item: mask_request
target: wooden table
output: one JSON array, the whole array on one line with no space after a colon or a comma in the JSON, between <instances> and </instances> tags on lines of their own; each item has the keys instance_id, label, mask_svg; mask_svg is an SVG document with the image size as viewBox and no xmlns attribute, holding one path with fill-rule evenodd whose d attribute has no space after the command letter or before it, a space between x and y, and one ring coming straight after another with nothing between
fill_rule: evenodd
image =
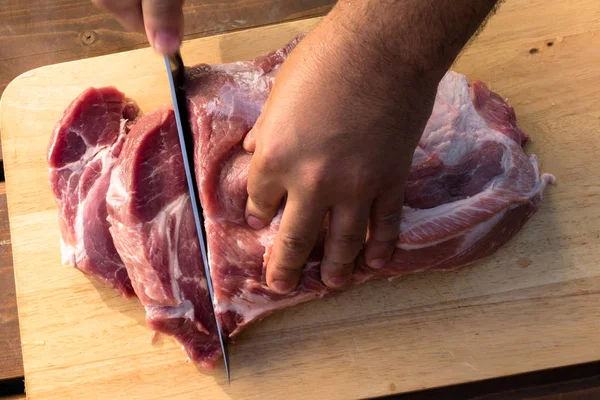
<instances>
[{"instance_id":1,"label":"wooden table","mask_svg":"<svg viewBox=\"0 0 600 400\"><path fill-rule=\"evenodd\" d=\"M22 72L45 65L148 46L142 34L125 32L110 16L95 9L89 0L66 0L59 2L34 3L23 0L3 0L0 10L0 95L9 82ZM545 371L516 377L506 378L403 396L408 399L442 398L534 398L538 399L591 398L600 397L600 363L549 371ZM239 29L323 14L329 10L334 0L308 0L291 2L284 0L232 0L225 3L214 0L187 0L186 5L186 39L194 38ZM0 182L0 394L22 395L22 378L23 374L12 269L12 261L4 185Z\"/></svg>"}]
</instances>

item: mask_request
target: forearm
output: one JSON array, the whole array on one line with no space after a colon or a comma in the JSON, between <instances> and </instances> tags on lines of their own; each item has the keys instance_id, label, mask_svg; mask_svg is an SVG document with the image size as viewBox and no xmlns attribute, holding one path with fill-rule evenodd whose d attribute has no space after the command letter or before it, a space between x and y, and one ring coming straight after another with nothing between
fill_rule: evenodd
<instances>
[{"instance_id":1,"label":"forearm","mask_svg":"<svg viewBox=\"0 0 600 400\"><path fill-rule=\"evenodd\" d=\"M351 33L348 38L354 42L348 45L363 47L370 57L381 58L388 63L409 66L417 73L439 78L444 74L464 47L501 0L342 0L336 6L329 16L335 23L340 25L340 29Z\"/></svg>"}]
</instances>

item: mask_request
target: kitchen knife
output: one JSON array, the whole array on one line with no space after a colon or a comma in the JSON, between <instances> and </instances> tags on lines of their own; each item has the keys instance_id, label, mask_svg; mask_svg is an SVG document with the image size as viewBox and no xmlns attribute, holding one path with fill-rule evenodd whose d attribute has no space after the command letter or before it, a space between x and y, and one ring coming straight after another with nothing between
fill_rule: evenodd
<instances>
[{"instance_id":1,"label":"kitchen knife","mask_svg":"<svg viewBox=\"0 0 600 400\"><path fill-rule=\"evenodd\" d=\"M224 339L222 331L218 320L214 311L214 292L210 272L210 268L207 253L207 239L204 224L203 212L199 196L199 191L195 177L194 160L194 142L188 116L187 104L187 100L183 86L185 79L185 71L183 61L179 51L173 56L164 56L170 87L179 138L187 181L190 194L190 198L198 236L211 302L221 345L228 383L230 383L229 361L227 344Z\"/></svg>"}]
</instances>

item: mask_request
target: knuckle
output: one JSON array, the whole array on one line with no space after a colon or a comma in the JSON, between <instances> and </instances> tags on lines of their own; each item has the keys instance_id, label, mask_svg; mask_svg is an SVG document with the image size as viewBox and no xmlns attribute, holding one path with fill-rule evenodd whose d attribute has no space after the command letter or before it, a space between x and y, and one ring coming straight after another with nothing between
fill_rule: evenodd
<instances>
[{"instance_id":1,"label":"knuckle","mask_svg":"<svg viewBox=\"0 0 600 400\"><path fill-rule=\"evenodd\" d=\"M326 188L333 185L328 185L328 178L327 174L323 171L319 169L315 168L315 169L304 174L303 182L304 186L309 193L317 193L322 192Z\"/></svg>"},{"instance_id":2,"label":"knuckle","mask_svg":"<svg viewBox=\"0 0 600 400\"><path fill-rule=\"evenodd\" d=\"M285 158L281 156L281 152L278 151L276 146L271 145L267 146L263 146L260 151L258 159L258 169L262 172L280 172L284 168L284 164Z\"/></svg>"},{"instance_id":3,"label":"knuckle","mask_svg":"<svg viewBox=\"0 0 600 400\"><path fill-rule=\"evenodd\" d=\"M335 276L346 275L353 270L354 266L353 261L355 260L352 258L345 260L337 260L327 259L327 261L323 271L323 274L327 276Z\"/></svg>"},{"instance_id":4,"label":"knuckle","mask_svg":"<svg viewBox=\"0 0 600 400\"><path fill-rule=\"evenodd\" d=\"M349 264L354 262L359 252L360 251L354 251L352 252L340 252L336 254L332 254L330 257L330 261L335 264L340 265L340 266Z\"/></svg>"},{"instance_id":5,"label":"knuckle","mask_svg":"<svg viewBox=\"0 0 600 400\"><path fill-rule=\"evenodd\" d=\"M374 222L381 227L386 227L399 228L399 224L401 220L401 211L400 210L396 211L380 213L376 214L374 218Z\"/></svg>"},{"instance_id":6,"label":"knuckle","mask_svg":"<svg viewBox=\"0 0 600 400\"><path fill-rule=\"evenodd\" d=\"M304 254L310 251L312 247L312 243L307 237L300 235L289 233L284 233L280 235L279 242L283 250L287 252L292 255Z\"/></svg>"},{"instance_id":7,"label":"knuckle","mask_svg":"<svg viewBox=\"0 0 600 400\"><path fill-rule=\"evenodd\" d=\"M275 204L267 201L263 201L262 199L257 201L252 200L256 208L260 211L262 210L264 212L270 213L276 211L278 208L278 204Z\"/></svg>"},{"instance_id":8,"label":"knuckle","mask_svg":"<svg viewBox=\"0 0 600 400\"><path fill-rule=\"evenodd\" d=\"M328 264L342 269L348 264L353 262L359 253L363 246L364 240L366 235L351 233L347 234L342 234L331 237L326 250L327 254Z\"/></svg>"},{"instance_id":9,"label":"knuckle","mask_svg":"<svg viewBox=\"0 0 600 400\"><path fill-rule=\"evenodd\" d=\"M365 187L369 188L374 185L377 181L377 179L373 179L373 176L370 168L363 168L365 167L359 169L354 172L355 182L359 189L364 190Z\"/></svg>"},{"instance_id":10,"label":"knuckle","mask_svg":"<svg viewBox=\"0 0 600 400\"><path fill-rule=\"evenodd\" d=\"M280 204L277 202L259 195L255 193L249 193L249 196L254 207L258 209L257 211L266 211L270 212L278 209Z\"/></svg>"},{"instance_id":11,"label":"knuckle","mask_svg":"<svg viewBox=\"0 0 600 400\"><path fill-rule=\"evenodd\" d=\"M290 264L278 262L274 262L273 266L273 270L277 273L277 275L288 277L297 275L298 273L298 268Z\"/></svg>"},{"instance_id":12,"label":"knuckle","mask_svg":"<svg viewBox=\"0 0 600 400\"><path fill-rule=\"evenodd\" d=\"M333 239L336 244L341 245L347 247L357 246L362 244L364 240L365 235L360 233L341 233L343 234L336 235Z\"/></svg>"}]
</instances>

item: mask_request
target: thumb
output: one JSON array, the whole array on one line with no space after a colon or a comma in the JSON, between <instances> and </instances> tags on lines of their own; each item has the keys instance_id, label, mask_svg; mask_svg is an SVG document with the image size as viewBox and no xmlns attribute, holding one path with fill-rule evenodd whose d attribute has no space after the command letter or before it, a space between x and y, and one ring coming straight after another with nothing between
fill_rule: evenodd
<instances>
[{"instance_id":1,"label":"thumb","mask_svg":"<svg viewBox=\"0 0 600 400\"><path fill-rule=\"evenodd\" d=\"M183 20L182 0L142 0L142 8L144 23L146 34L151 45L156 51L166 55L170 55L174 53L179 49L183 36Z\"/></svg>"}]
</instances>

